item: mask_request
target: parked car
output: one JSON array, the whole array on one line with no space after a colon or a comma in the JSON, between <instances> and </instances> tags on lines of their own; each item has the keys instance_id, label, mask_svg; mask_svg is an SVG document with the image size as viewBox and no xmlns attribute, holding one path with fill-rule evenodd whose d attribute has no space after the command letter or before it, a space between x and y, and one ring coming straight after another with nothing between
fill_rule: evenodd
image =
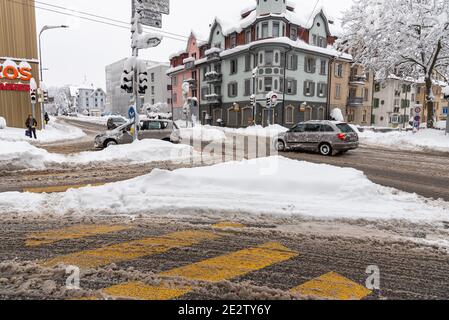
<instances>
[{"instance_id":1,"label":"parked car","mask_svg":"<svg viewBox=\"0 0 449 320\"><path fill-rule=\"evenodd\" d=\"M288 131L277 136L274 141L276 150L281 151L296 149L317 152L325 156L329 156L355 149L359 147L359 138L357 133L353 130L351 126L344 122L326 121L310 121L298 124Z\"/></svg>"},{"instance_id":2,"label":"parked car","mask_svg":"<svg viewBox=\"0 0 449 320\"><path fill-rule=\"evenodd\" d=\"M138 135L139 139L157 139L167 141L174 143L180 143L181 141L180 131L176 123L168 120L141 120L139 126ZM96 136L95 141L95 148L103 149L113 145L133 143L132 127L135 125L132 121L131 123L127 123L112 130Z\"/></svg>"},{"instance_id":3,"label":"parked car","mask_svg":"<svg viewBox=\"0 0 449 320\"><path fill-rule=\"evenodd\" d=\"M112 130L117 128L127 123L128 121L122 117L110 117L107 122L107 128L108 130Z\"/></svg>"}]
</instances>

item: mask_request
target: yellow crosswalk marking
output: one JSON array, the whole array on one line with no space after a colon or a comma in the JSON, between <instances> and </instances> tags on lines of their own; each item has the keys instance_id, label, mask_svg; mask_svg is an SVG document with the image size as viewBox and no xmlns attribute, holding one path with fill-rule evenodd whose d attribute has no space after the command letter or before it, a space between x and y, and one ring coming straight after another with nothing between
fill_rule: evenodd
<instances>
[{"instance_id":1,"label":"yellow crosswalk marking","mask_svg":"<svg viewBox=\"0 0 449 320\"><path fill-rule=\"evenodd\" d=\"M372 293L372 291L359 284L340 275L334 272L330 272L320 277L307 282L291 290L292 293L297 293L303 296L308 296L320 299L339 300L360 300L366 297Z\"/></svg>"},{"instance_id":2,"label":"yellow crosswalk marking","mask_svg":"<svg viewBox=\"0 0 449 320\"><path fill-rule=\"evenodd\" d=\"M101 186L105 184L103 183L97 183L95 184L76 185L64 186L54 186L35 188L25 188L24 187L23 192L34 193L60 193L65 192L70 189L78 189L90 186L94 187L97 186Z\"/></svg>"},{"instance_id":3,"label":"yellow crosswalk marking","mask_svg":"<svg viewBox=\"0 0 449 320\"><path fill-rule=\"evenodd\" d=\"M172 288L166 284L162 283L158 286L152 286L148 285L138 282L129 282L127 283L121 284L104 289L103 292L105 295L117 298L129 299L130 298L138 300L167 300L182 296L186 294L192 290L190 287Z\"/></svg>"},{"instance_id":4,"label":"yellow crosswalk marking","mask_svg":"<svg viewBox=\"0 0 449 320\"><path fill-rule=\"evenodd\" d=\"M44 265L51 267L60 264L73 265L82 268L92 268L109 264L132 260L139 258L153 255L163 253L176 248L186 247L191 246L206 240L212 240L220 236L214 232L202 231L181 231L166 235L128 242L109 246L97 249L83 251L54 258L45 262Z\"/></svg>"},{"instance_id":5,"label":"yellow crosswalk marking","mask_svg":"<svg viewBox=\"0 0 449 320\"><path fill-rule=\"evenodd\" d=\"M232 228L239 229L243 229L245 226L243 224L234 222L221 222L216 224L215 225L214 223L213 228L220 229Z\"/></svg>"},{"instance_id":6,"label":"yellow crosswalk marking","mask_svg":"<svg viewBox=\"0 0 449 320\"><path fill-rule=\"evenodd\" d=\"M268 243L257 247L246 249L206 260L183 267L178 268L165 272L159 274L159 276L166 277L180 277L189 280L195 280L211 282L217 282L232 279L262 269L271 265L285 261L297 256L299 254L278 243ZM193 288L171 288L163 283L158 286L151 286L138 282L132 282L113 286L103 290L106 295L123 298L150 300L155 300L162 299L166 300L180 297L190 292Z\"/></svg>"},{"instance_id":7,"label":"yellow crosswalk marking","mask_svg":"<svg viewBox=\"0 0 449 320\"><path fill-rule=\"evenodd\" d=\"M130 226L110 225L79 225L70 227L46 231L42 232L38 232L27 235L26 246L32 247L44 245L53 243L64 240L78 239L91 236L104 234L126 230L130 229Z\"/></svg>"}]
</instances>

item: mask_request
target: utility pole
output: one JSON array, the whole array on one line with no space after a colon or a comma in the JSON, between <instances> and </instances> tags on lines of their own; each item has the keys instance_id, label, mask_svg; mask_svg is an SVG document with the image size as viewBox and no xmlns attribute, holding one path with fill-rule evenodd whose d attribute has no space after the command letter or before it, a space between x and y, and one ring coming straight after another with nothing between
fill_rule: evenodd
<instances>
[{"instance_id":1,"label":"utility pole","mask_svg":"<svg viewBox=\"0 0 449 320\"><path fill-rule=\"evenodd\" d=\"M138 84L138 65L137 61L139 50L137 46L133 40L132 43L132 55L135 59L136 63L135 63L133 79L134 79L133 84L133 94L135 114L134 119L134 138L133 136L134 141L138 141L138 112L139 108L138 105L139 101ZM134 37L139 34L139 22L140 14L137 13L136 9L135 0L131 0L132 6L132 21L133 25L132 32L132 38L134 41Z\"/></svg>"},{"instance_id":2,"label":"utility pole","mask_svg":"<svg viewBox=\"0 0 449 320\"><path fill-rule=\"evenodd\" d=\"M409 87L406 83L405 86L405 105L402 107L404 107L404 111L403 122L402 120L403 124L403 129L407 128L406 127L405 121L407 108L408 94L408 89ZM410 88L411 90L411 86L410 84Z\"/></svg>"}]
</instances>

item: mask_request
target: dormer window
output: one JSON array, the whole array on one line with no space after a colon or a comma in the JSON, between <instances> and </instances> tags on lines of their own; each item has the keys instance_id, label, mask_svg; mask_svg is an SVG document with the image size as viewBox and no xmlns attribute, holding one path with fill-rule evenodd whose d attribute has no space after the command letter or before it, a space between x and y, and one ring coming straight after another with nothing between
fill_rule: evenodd
<instances>
[{"instance_id":1,"label":"dormer window","mask_svg":"<svg viewBox=\"0 0 449 320\"><path fill-rule=\"evenodd\" d=\"M245 33L245 43L247 44L251 42L252 35L251 30L247 30Z\"/></svg>"},{"instance_id":2,"label":"dormer window","mask_svg":"<svg viewBox=\"0 0 449 320\"><path fill-rule=\"evenodd\" d=\"M236 37L236 36L234 33L232 36L231 34L230 40L230 44L231 48L235 48L237 44Z\"/></svg>"},{"instance_id":3,"label":"dormer window","mask_svg":"<svg viewBox=\"0 0 449 320\"><path fill-rule=\"evenodd\" d=\"M262 22L262 34L261 38L264 39L269 37L269 24L268 22L264 22L263 24Z\"/></svg>"},{"instance_id":4,"label":"dormer window","mask_svg":"<svg viewBox=\"0 0 449 320\"><path fill-rule=\"evenodd\" d=\"M297 27L293 26L291 26L290 31L290 39L294 41L296 41L298 36L298 31Z\"/></svg>"}]
</instances>

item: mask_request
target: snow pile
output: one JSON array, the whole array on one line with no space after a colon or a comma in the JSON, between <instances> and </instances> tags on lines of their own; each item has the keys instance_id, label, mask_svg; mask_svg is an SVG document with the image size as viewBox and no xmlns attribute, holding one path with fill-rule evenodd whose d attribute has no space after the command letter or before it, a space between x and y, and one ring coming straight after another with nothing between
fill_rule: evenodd
<instances>
[{"instance_id":1,"label":"snow pile","mask_svg":"<svg viewBox=\"0 0 449 320\"><path fill-rule=\"evenodd\" d=\"M64 161L64 156L50 153L43 149L38 148L26 142L22 141L15 142L0 140L0 170L11 169L9 170L18 169L45 169L48 164L53 163L60 163Z\"/></svg>"},{"instance_id":2,"label":"snow pile","mask_svg":"<svg viewBox=\"0 0 449 320\"><path fill-rule=\"evenodd\" d=\"M442 130L446 130L447 122L445 121L439 121L434 124L435 129Z\"/></svg>"},{"instance_id":3,"label":"snow pile","mask_svg":"<svg viewBox=\"0 0 449 320\"><path fill-rule=\"evenodd\" d=\"M423 129L416 133L409 131L405 132L403 131L399 131L384 133L370 131L366 130L359 133L360 143L367 145L405 150L418 151L422 151L431 150L443 152L449 152L449 135L445 135L444 131L429 129Z\"/></svg>"},{"instance_id":4,"label":"snow pile","mask_svg":"<svg viewBox=\"0 0 449 320\"><path fill-rule=\"evenodd\" d=\"M181 169L172 172L156 169L150 174L133 179L101 186L68 191L62 194L34 195L23 193L0 193L0 213L45 213L86 215L102 213L107 214L166 214L178 216L194 215L197 217L202 212L210 214L221 212L228 212L233 215L241 213L291 216L293 215L335 219L339 218L358 219L403 219L415 221L440 222L449 218L449 205L443 202L431 202L415 195L376 185L367 179L362 172L352 169L297 161L281 157L270 157L236 162L228 162L208 167Z\"/></svg>"},{"instance_id":5,"label":"snow pile","mask_svg":"<svg viewBox=\"0 0 449 320\"><path fill-rule=\"evenodd\" d=\"M342 111L338 108L334 108L331 112L331 118L332 118L336 121L343 122L345 121L344 118Z\"/></svg>"},{"instance_id":6,"label":"snow pile","mask_svg":"<svg viewBox=\"0 0 449 320\"><path fill-rule=\"evenodd\" d=\"M198 156L191 146L184 145L175 145L169 142L158 140L141 140L131 144L112 146L99 152L85 152L77 154L68 155L54 154L25 142L9 142L0 140L0 170L44 169L55 165L74 166L95 163L107 162L136 164L163 161L167 161L180 162L189 160L193 156Z\"/></svg>"},{"instance_id":7,"label":"snow pile","mask_svg":"<svg viewBox=\"0 0 449 320\"><path fill-rule=\"evenodd\" d=\"M0 129L5 129L6 127L6 122L5 118L1 117L0 118Z\"/></svg>"},{"instance_id":8,"label":"snow pile","mask_svg":"<svg viewBox=\"0 0 449 320\"><path fill-rule=\"evenodd\" d=\"M226 139L224 132L210 126L204 126L198 125L192 128L180 128L181 136L184 141L190 141L191 139L195 140L199 140L205 142L217 142L222 141Z\"/></svg>"},{"instance_id":9,"label":"snow pile","mask_svg":"<svg viewBox=\"0 0 449 320\"><path fill-rule=\"evenodd\" d=\"M87 135L80 129L69 125L57 123L53 117L46 127L46 129L44 130L37 131L37 140L31 140L29 137L25 136L25 129L19 128L10 128L8 127L0 131L0 140L9 141L26 141L42 143L51 143L75 140L85 137Z\"/></svg>"}]
</instances>

